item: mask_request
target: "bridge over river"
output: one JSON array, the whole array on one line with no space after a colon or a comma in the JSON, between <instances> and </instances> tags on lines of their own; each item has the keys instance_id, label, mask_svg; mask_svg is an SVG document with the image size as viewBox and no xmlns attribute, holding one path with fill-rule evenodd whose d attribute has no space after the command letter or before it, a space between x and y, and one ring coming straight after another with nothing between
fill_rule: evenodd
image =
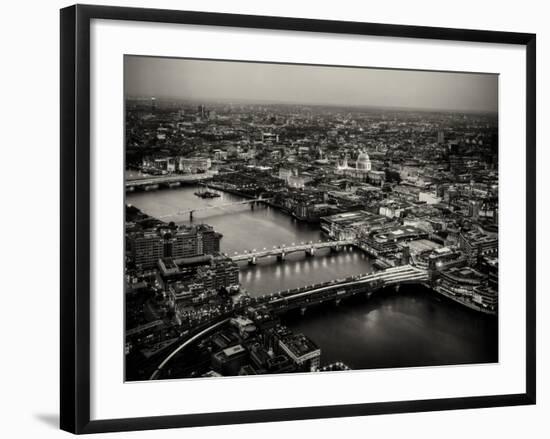
<instances>
[{"instance_id":1,"label":"bridge over river","mask_svg":"<svg viewBox=\"0 0 550 439\"><path fill-rule=\"evenodd\" d=\"M371 294L376 290L394 285L397 289L401 284L414 283L423 283L429 281L429 275L428 271L409 265L404 265L366 274L303 287L271 294L267 300L263 296L266 306L275 313L282 313L291 309L300 308L304 313L308 306L332 300L339 304L341 299L361 293Z\"/></svg>"},{"instance_id":2,"label":"bridge over river","mask_svg":"<svg viewBox=\"0 0 550 439\"><path fill-rule=\"evenodd\" d=\"M192 221L194 213L199 212L206 211L214 209L223 209L234 206L243 205L249 205L253 210L255 205L267 202L271 200L260 197L258 198L254 198L231 202L219 204L210 204L202 206L183 209L176 212L172 212L168 214L157 216L158 219L163 219L176 216L180 216L189 215L189 220Z\"/></svg>"},{"instance_id":3,"label":"bridge over river","mask_svg":"<svg viewBox=\"0 0 550 439\"><path fill-rule=\"evenodd\" d=\"M264 307L275 314L280 314L295 309L300 309L303 314L307 307L333 300L338 304L343 298L363 293L369 296L376 290L386 287L393 286L398 289L400 284L415 283L423 283L428 281L429 277L428 271L409 265L404 265L375 272L308 286L266 295L251 299L252 303L241 302L235 304L234 311L213 318L211 322L205 324L191 334L184 336L176 343L177 347L165 354L159 364L152 372L150 379L154 380L160 378L162 371L172 358L186 347L212 333L229 321L230 314L234 316L250 306Z\"/></svg>"},{"instance_id":4,"label":"bridge over river","mask_svg":"<svg viewBox=\"0 0 550 439\"><path fill-rule=\"evenodd\" d=\"M125 186L126 192L131 192L140 189L148 191L158 189L161 187L176 187L185 184L195 184L212 178L212 173L201 173L199 174L185 174L171 175L153 176L142 178L125 180Z\"/></svg>"},{"instance_id":5,"label":"bridge over river","mask_svg":"<svg viewBox=\"0 0 550 439\"><path fill-rule=\"evenodd\" d=\"M281 261L285 259L286 255L297 252L304 252L309 256L313 256L316 250L327 248L334 250L339 250L344 247L354 244L352 240L340 240L338 241L327 241L313 242L311 241L307 243L302 242L298 244L276 246L270 249L266 248L259 250L254 249L244 251L244 253L232 255L233 256L228 255L234 262L247 261L251 265L256 264L257 259L265 257L275 256Z\"/></svg>"}]
</instances>

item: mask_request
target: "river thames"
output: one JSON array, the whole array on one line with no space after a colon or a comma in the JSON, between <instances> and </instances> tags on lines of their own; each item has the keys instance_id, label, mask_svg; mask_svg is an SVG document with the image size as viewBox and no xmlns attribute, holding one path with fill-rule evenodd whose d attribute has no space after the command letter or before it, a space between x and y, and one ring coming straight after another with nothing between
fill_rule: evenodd
<instances>
[{"instance_id":1,"label":"river thames","mask_svg":"<svg viewBox=\"0 0 550 439\"><path fill-rule=\"evenodd\" d=\"M338 305L326 304L308 309L303 317L297 312L283 316L283 322L295 331L304 333L321 347L323 364L341 360L353 369L498 362L498 318L473 311L439 296L425 287L403 286L398 293L383 291L370 298L354 297ZM216 231L222 233L221 250L229 255L245 251L326 239L317 225L305 224L274 208L259 206L252 209L248 205L222 206L245 198L221 192L219 198L203 199L193 195L197 188L184 187L175 189L127 194L126 202L137 207L147 214L168 221L189 224L189 215L176 213L184 209L220 206L212 209L198 210L194 213L193 222L211 224ZM320 251L311 259L300 253L289 255L284 262L277 262L275 258L260 259L255 267L241 263L240 280L241 286L254 296L373 271L373 260L359 250L351 249L337 253L331 253L327 250Z\"/></svg>"}]
</instances>

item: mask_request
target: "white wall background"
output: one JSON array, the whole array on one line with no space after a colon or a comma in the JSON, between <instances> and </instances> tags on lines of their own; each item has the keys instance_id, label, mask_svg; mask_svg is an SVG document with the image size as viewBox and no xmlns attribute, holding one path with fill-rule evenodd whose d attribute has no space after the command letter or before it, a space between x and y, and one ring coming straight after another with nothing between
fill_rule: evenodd
<instances>
[{"instance_id":1,"label":"white wall background","mask_svg":"<svg viewBox=\"0 0 550 439\"><path fill-rule=\"evenodd\" d=\"M71 3L57 0L46 2L28 0L3 4L1 17L0 120L0 192L1 196L0 287L2 300L0 304L0 372L1 432L4 437L59 437L66 434L58 430L58 393L59 177L59 120L58 116L59 90L59 9ZM266 2L247 0L221 0L93 1L88 3L331 19L527 32L537 33L538 54L538 273L538 384L538 406L337 419L148 432L124 433L133 437L173 438L185 434L187 438L244 437L276 438L309 435L322 438L340 437L475 438L485 436L510 438L521 437L544 438L550 435L550 382L547 372L550 362L548 344L550 325L544 318L549 306L544 290L548 288L549 278L545 275L550 259L543 247L550 246L549 233L545 231L544 220L549 218L550 212L546 204L550 177L543 172L550 164L550 154L542 149L548 140L548 130L544 123L549 117L550 87L544 77L550 77L550 40L549 11L544 1L528 0L517 2L466 0L458 2L390 0L382 2L281 0Z\"/></svg>"}]
</instances>

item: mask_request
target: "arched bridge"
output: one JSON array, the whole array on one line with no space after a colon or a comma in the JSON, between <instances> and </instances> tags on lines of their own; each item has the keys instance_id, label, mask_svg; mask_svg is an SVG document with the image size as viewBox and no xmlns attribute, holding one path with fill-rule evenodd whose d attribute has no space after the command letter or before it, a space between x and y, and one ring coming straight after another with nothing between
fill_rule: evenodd
<instances>
[{"instance_id":1,"label":"arched bridge","mask_svg":"<svg viewBox=\"0 0 550 439\"><path fill-rule=\"evenodd\" d=\"M343 247L354 244L352 240L341 240L337 241L312 242L296 244L276 246L270 249L265 248L260 250L252 249L253 250L248 250L241 254L228 255L234 262L247 261L251 265L255 264L257 259L260 258L272 256L276 256L278 260L285 260L286 255L297 252L304 252L309 256L313 256L316 250L327 248L329 248L337 250Z\"/></svg>"}]
</instances>

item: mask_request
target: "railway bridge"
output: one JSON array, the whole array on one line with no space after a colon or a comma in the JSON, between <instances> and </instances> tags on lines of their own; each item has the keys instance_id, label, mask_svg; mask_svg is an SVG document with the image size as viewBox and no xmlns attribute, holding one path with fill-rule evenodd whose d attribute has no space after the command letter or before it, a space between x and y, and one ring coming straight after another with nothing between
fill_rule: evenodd
<instances>
[{"instance_id":1,"label":"railway bridge","mask_svg":"<svg viewBox=\"0 0 550 439\"><path fill-rule=\"evenodd\" d=\"M393 286L398 290L400 285L410 283L423 283L429 280L429 272L410 265L404 265L362 275L355 276L323 283L306 286L292 290L288 290L272 294L264 303L267 308L277 314L283 313L289 310L299 308L303 314L309 306L333 300L338 304L344 298L359 294L366 294L370 296L374 291L386 287Z\"/></svg>"},{"instance_id":2,"label":"railway bridge","mask_svg":"<svg viewBox=\"0 0 550 439\"><path fill-rule=\"evenodd\" d=\"M281 314L294 309L299 309L304 314L309 306L333 300L337 304L344 298L359 294L365 294L369 296L378 289L386 287L393 286L398 289L401 284L427 282L429 277L428 271L409 265L404 265L379 271L332 281L279 292L262 296L254 299L254 306L262 306L276 314ZM219 316L187 336L181 338L176 348L169 351L152 372L149 379L154 380L160 378L165 367L175 355L190 345L202 339L228 323L231 315L237 315L249 306L245 303L235 304L234 310L222 316Z\"/></svg>"}]
</instances>

